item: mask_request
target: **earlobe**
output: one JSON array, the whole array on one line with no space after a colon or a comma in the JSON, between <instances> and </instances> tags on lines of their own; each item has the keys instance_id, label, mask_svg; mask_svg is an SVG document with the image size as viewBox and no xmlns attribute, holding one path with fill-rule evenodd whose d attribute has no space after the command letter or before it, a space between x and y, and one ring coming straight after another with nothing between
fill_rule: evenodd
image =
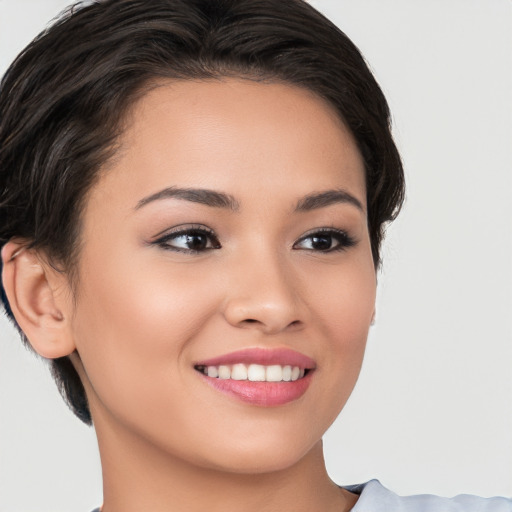
<instances>
[{"instance_id":1,"label":"earlobe","mask_svg":"<svg viewBox=\"0 0 512 512\"><path fill-rule=\"evenodd\" d=\"M66 356L73 352L75 348L66 312L68 300L64 291L64 285L65 277L57 272L44 262L36 250L30 249L18 242L10 241L2 249L3 270L2 275L3 284L9 304L17 322L35 351L43 357L53 359Z\"/></svg>"}]
</instances>

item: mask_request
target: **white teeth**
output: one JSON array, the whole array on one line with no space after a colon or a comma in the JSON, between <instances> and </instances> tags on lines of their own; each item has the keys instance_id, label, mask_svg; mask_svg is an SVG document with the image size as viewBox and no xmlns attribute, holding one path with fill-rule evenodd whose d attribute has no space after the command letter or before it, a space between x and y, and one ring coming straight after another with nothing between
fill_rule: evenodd
<instances>
[{"instance_id":1,"label":"white teeth","mask_svg":"<svg viewBox=\"0 0 512 512\"><path fill-rule=\"evenodd\" d=\"M266 374L265 367L261 365L255 364L251 364L248 368L248 380L251 381L265 381L266 379Z\"/></svg>"},{"instance_id":2,"label":"white teeth","mask_svg":"<svg viewBox=\"0 0 512 512\"><path fill-rule=\"evenodd\" d=\"M247 367L243 364L236 364L232 366L231 375L231 379L236 380L247 380L248 376L248 372Z\"/></svg>"},{"instance_id":3,"label":"white teeth","mask_svg":"<svg viewBox=\"0 0 512 512\"><path fill-rule=\"evenodd\" d=\"M279 382L283 380L283 371L281 366L279 365L271 365L273 366L268 366L266 369L266 380L269 382Z\"/></svg>"},{"instance_id":4,"label":"white teeth","mask_svg":"<svg viewBox=\"0 0 512 512\"><path fill-rule=\"evenodd\" d=\"M230 379L231 375L231 371L229 367L227 366L222 365L218 367L218 375L220 379Z\"/></svg>"},{"instance_id":5,"label":"white teeth","mask_svg":"<svg viewBox=\"0 0 512 512\"><path fill-rule=\"evenodd\" d=\"M295 381L305 376L306 370L297 366L285 365L271 365L267 366L256 364L247 365L239 363L231 366L227 365L200 367L198 369L210 378L229 379L241 381L247 380L255 382L283 382Z\"/></svg>"}]
</instances>

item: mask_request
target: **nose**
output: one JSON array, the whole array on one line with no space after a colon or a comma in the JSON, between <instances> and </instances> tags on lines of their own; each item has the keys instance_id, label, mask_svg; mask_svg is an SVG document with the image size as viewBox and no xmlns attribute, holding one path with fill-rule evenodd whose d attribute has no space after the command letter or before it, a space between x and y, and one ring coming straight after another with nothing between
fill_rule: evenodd
<instances>
[{"instance_id":1,"label":"nose","mask_svg":"<svg viewBox=\"0 0 512 512\"><path fill-rule=\"evenodd\" d=\"M305 308L300 298L299 283L291 268L276 254L260 255L257 257L243 259L232 267L231 277L224 309L224 315L229 324L239 328L256 329L267 335L303 328L305 319Z\"/></svg>"}]
</instances>

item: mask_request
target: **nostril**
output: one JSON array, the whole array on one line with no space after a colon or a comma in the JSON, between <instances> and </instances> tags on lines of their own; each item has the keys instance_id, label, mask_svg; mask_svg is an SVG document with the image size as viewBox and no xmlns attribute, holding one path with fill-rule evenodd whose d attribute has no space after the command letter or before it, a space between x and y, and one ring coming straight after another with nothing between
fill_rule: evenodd
<instances>
[{"instance_id":1,"label":"nostril","mask_svg":"<svg viewBox=\"0 0 512 512\"><path fill-rule=\"evenodd\" d=\"M261 323L257 320L252 318L246 318L248 319L244 319L237 323L238 327L246 327L248 328L253 326L253 325Z\"/></svg>"}]
</instances>

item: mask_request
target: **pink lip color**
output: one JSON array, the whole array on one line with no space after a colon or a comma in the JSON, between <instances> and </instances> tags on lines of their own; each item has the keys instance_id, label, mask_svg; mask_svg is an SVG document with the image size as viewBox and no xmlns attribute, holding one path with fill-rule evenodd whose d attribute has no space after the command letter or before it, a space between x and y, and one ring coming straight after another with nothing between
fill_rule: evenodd
<instances>
[{"instance_id":1,"label":"pink lip color","mask_svg":"<svg viewBox=\"0 0 512 512\"><path fill-rule=\"evenodd\" d=\"M292 382L261 382L239 381L228 379L210 378L203 374L199 374L209 385L222 392L233 396L249 404L268 407L283 405L298 399L305 393L312 379L312 372L310 372L304 377Z\"/></svg>"},{"instance_id":2,"label":"pink lip color","mask_svg":"<svg viewBox=\"0 0 512 512\"><path fill-rule=\"evenodd\" d=\"M315 362L309 357L289 349L246 349L199 362L194 366L209 366L230 365L239 363L269 365L286 365L295 366L309 370L305 376L295 381L285 382L254 382L246 380L242 381L227 379L212 378L198 372L199 376L204 379L206 383L217 390L234 397L248 404L269 407L283 405L298 399L305 393L311 383Z\"/></svg>"}]
</instances>

